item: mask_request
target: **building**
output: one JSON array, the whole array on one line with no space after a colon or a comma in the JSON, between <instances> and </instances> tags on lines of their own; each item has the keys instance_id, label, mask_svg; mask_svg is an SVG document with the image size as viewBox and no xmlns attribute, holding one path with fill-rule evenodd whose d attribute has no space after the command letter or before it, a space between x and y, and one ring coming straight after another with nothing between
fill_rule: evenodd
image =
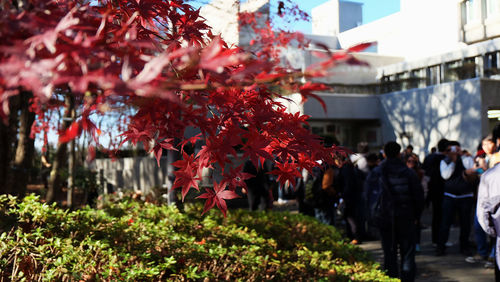
<instances>
[{"instance_id":1,"label":"building","mask_svg":"<svg viewBox=\"0 0 500 282\"><path fill-rule=\"evenodd\" d=\"M312 9L313 34L305 36L314 41L320 41L333 50L346 48L364 42L377 42L376 46L363 53L354 54L359 59L368 62L370 66L345 66L332 70L334 75L317 80L333 87L333 93L318 93L324 100L329 110L325 114L317 101L310 100L302 106L290 105L291 109L311 116L310 123L313 131L324 136L331 135L343 145L354 149L358 142L366 141L375 149L390 140L395 140L404 145L412 144L416 152L423 156L443 137L460 141L463 147L474 152L483 136L487 135L500 116L495 110L500 110L500 82L499 78L500 50L500 0L401 0L399 12L362 26L362 4L351 1L332 0ZM215 7L233 7L233 11L257 11L268 14L273 2L262 0L249 0L238 8L239 1L229 0L217 0L211 10L203 7L201 13L214 28L225 38L233 38L235 44L245 44L252 35L245 32L244 28L238 29L237 19L228 25L239 34L226 33L220 28L219 11ZM315 49L314 44L308 50L289 49L284 53L284 59L297 68L303 69L318 60L312 54Z\"/></svg>"}]
</instances>

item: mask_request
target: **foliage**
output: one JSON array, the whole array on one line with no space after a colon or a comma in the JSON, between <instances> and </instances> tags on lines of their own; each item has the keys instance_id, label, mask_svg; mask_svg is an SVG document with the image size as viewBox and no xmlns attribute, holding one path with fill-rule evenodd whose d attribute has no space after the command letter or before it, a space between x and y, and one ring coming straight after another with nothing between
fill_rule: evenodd
<instances>
[{"instance_id":1,"label":"foliage","mask_svg":"<svg viewBox=\"0 0 500 282\"><path fill-rule=\"evenodd\" d=\"M130 198L115 202L109 202L101 211L88 208L74 211L65 210L41 202L32 194L21 201L13 197L0 196L0 275L3 279L52 281L57 280L198 280L205 278L213 280L310 280L331 279L337 281L384 281L388 279L361 249L345 242L334 228L320 224L312 218L294 214L275 212L251 212L240 210L232 212L225 218L219 213L211 211L205 216L200 216L201 205L190 205L185 213L179 213L173 206L161 206L139 202Z\"/></svg>"},{"instance_id":2,"label":"foliage","mask_svg":"<svg viewBox=\"0 0 500 282\"><path fill-rule=\"evenodd\" d=\"M301 169L311 170L318 160L331 163L339 148L324 147L320 138L310 133L307 127L307 115L289 113L284 105L278 102L277 98L288 99L279 93L301 93L305 102L308 97L318 97L312 92L326 90L324 86L308 82L302 86L301 79L324 75L331 66L346 63L358 63L348 52L362 50L365 45L332 54L327 49L324 55L325 60L301 72L279 63L279 50L294 41L304 46L303 35L272 31L270 23L255 25L257 37L251 43L259 52L246 52L244 46L230 47L218 36L214 36L197 10L182 0L118 1L32 0L20 10L5 0L0 14L0 95L0 117L7 118L10 98L22 91L32 91L31 108L38 116L32 128L32 135L42 135L46 142L48 130L59 131L59 143L68 142L85 132L91 137L93 146L99 146L101 136L111 136L110 155L120 145L126 142L133 144L142 143L145 149L159 159L165 150L180 150L184 159L178 162L174 187L181 189L184 196L191 189L198 189L197 182L203 169L215 167L225 168L233 165L228 155L237 156L237 148L256 165L267 159L277 163L275 173L282 183L294 178ZM223 170L220 191L206 191L207 207L217 206L225 211L225 198L235 190L234 181L238 174ZM61 109L71 107L64 101L73 101L80 116L68 126L60 117ZM112 130L104 132L97 126L104 117L114 118ZM198 143L204 144L198 154L187 154L183 149L186 145ZM278 11L280 18L289 13L298 17L296 5L288 10L283 3ZM250 15L240 15L241 24L253 27L258 21ZM191 138L184 138L189 128L196 128L200 134ZM92 146L89 151L90 159L95 156L96 150Z\"/></svg>"}]
</instances>

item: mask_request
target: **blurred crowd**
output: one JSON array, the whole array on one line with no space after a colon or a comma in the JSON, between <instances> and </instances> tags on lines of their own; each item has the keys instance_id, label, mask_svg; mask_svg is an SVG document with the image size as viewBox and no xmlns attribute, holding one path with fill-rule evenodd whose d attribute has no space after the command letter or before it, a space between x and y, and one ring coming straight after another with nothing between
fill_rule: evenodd
<instances>
[{"instance_id":1,"label":"blurred crowd","mask_svg":"<svg viewBox=\"0 0 500 282\"><path fill-rule=\"evenodd\" d=\"M422 228L428 228L421 223L421 215L426 208L432 216L430 227L432 242L437 256L445 256L455 245L448 241L451 225L460 227L459 241L457 247L467 263L481 263L487 268L495 268L495 240L485 232L479 219L478 190L483 175L500 161L497 140L500 141L500 126L497 126L491 135L485 136L480 144L472 151L462 148L458 140L441 139L437 144L433 144L429 154L422 161L409 144L403 151L401 145L393 141L386 143L383 149L375 152L371 151L367 143L359 143L356 151L349 155L338 157L333 165L321 164L310 172L303 170L302 177L296 178L296 186L288 185L276 188L276 183L268 172L272 169L267 163L257 170L250 161L245 164L244 171L257 176L246 180L250 209L272 209L273 203L282 204L292 199L297 201L300 213L315 217L320 221L343 230L351 244L359 244L367 240L380 239L384 253L384 267L390 276L400 278L404 281L413 281L416 273L415 254L420 251L420 235ZM273 186L278 192L277 201L273 202ZM492 188L499 190L500 196L500 186Z\"/></svg>"}]
</instances>

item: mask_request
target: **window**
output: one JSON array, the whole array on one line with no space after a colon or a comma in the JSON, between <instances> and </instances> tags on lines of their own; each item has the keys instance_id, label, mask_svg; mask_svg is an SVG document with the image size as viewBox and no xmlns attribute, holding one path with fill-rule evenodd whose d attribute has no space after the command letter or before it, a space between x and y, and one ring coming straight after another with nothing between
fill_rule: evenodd
<instances>
[{"instance_id":1,"label":"window","mask_svg":"<svg viewBox=\"0 0 500 282\"><path fill-rule=\"evenodd\" d=\"M466 24L472 23L480 21L481 17L481 0L466 0L463 5L464 5L465 15Z\"/></svg>"},{"instance_id":2,"label":"window","mask_svg":"<svg viewBox=\"0 0 500 282\"><path fill-rule=\"evenodd\" d=\"M318 126L312 126L312 133L318 135L324 134L324 127Z\"/></svg>"},{"instance_id":3,"label":"window","mask_svg":"<svg viewBox=\"0 0 500 282\"><path fill-rule=\"evenodd\" d=\"M400 90L400 86L399 86L397 81L394 80L396 80L396 76L394 75L386 75L382 77L381 82L381 93L387 93Z\"/></svg>"},{"instance_id":4,"label":"window","mask_svg":"<svg viewBox=\"0 0 500 282\"><path fill-rule=\"evenodd\" d=\"M438 84L441 82L441 78L440 80L441 74L441 70L440 65L434 65L436 66L431 66L427 68L427 72L426 77L427 86Z\"/></svg>"},{"instance_id":5,"label":"window","mask_svg":"<svg viewBox=\"0 0 500 282\"><path fill-rule=\"evenodd\" d=\"M500 14L500 0L486 0L486 17L489 18L498 18Z\"/></svg>"},{"instance_id":6,"label":"window","mask_svg":"<svg viewBox=\"0 0 500 282\"><path fill-rule=\"evenodd\" d=\"M409 73L407 72L402 72L404 73L400 73L396 74L396 80L398 89L396 90L408 90L409 88Z\"/></svg>"},{"instance_id":7,"label":"window","mask_svg":"<svg viewBox=\"0 0 500 282\"><path fill-rule=\"evenodd\" d=\"M371 144L377 143L377 130L375 129L371 129L366 132L366 141Z\"/></svg>"},{"instance_id":8,"label":"window","mask_svg":"<svg viewBox=\"0 0 500 282\"><path fill-rule=\"evenodd\" d=\"M496 74L500 73L498 67L498 62L499 56L498 52L492 52L494 53L489 53L485 54L484 59L484 76L489 77Z\"/></svg>"},{"instance_id":9,"label":"window","mask_svg":"<svg viewBox=\"0 0 500 282\"><path fill-rule=\"evenodd\" d=\"M451 82L460 80L460 74L459 76L460 70L463 65L463 61L453 61L445 64L444 73L444 82Z\"/></svg>"},{"instance_id":10,"label":"window","mask_svg":"<svg viewBox=\"0 0 500 282\"><path fill-rule=\"evenodd\" d=\"M470 58L465 58L463 64L462 71L459 75L461 80L462 79L466 79L478 77L477 72L477 62L479 58L477 57L472 57Z\"/></svg>"},{"instance_id":11,"label":"window","mask_svg":"<svg viewBox=\"0 0 500 282\"><path fill-rule=\"evenodd\" d=\"M478 57L470 57L463 60L448 62L445 65L444 74L443 76L444 82L450 82L467 79L474 78L478 76L477 67L477 63Z\"/></svg>"},{"instance_id":12,"label":"window","mask_svg":"<svg viewBox=\"0 0 500 282\"><path fill-rule=\"evenodd\" d=\"M412 70L410 74L410 88L422 88L426 87L426 73L425 69L415 69L417 70Z\"/></svg>"}]
</instances>

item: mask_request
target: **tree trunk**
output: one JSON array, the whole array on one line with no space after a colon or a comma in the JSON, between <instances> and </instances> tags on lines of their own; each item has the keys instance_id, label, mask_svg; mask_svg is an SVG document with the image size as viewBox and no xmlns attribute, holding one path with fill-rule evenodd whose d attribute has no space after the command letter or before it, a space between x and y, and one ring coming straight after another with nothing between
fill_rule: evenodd
<instances>
[{"instance_id":1,"label":"tree trunk","mask_svg":"<svg viewBox=\"0 0 500 282\"><path fill-rule=\"evenodd\" d=\"M7 194L11 190L7 188L8 171L10 170L11 152L12 146L11 141L12 135L10 131L10 126L6 124L2 121L0 121L0 183L2 183L0 186L0 194Z\"/></svg>"},{"instance_id":2,"label":"tree trunk","mask_svg":"<svg viewBox=\"0 0 500 282\"><path fill-rule=\"evenodd\" d=\"M67 143L58 143L55 156L52 164L52 168L49 179L49 183L47 192L46 197L46 201L49 203L55 202L58 196L62 194L62 187L61 171L65 164L67 159ZM74 108L74 100L71 94L67 94L65 97L65 104L66 110L64 115L61 129L64 131L68 129L72 122L71 115Z\"/></svg>"},{"instance_id":3,"label":"tree trunk","mask_svg":"<svg viewBox=\"0 0 500 282\"><path fill-rule=\"evenodd\" d=\"M169 150L167 153L167 179L166 179L168 191L168 196L167 200L169 205L176 205L179 210L183 212L184 208L182 201L178 198L178 193L180 189L172 189L173 185L175 181L175 176L174 172L178 169L171 164L181 159L180 151ZM179 147L179 140L175 140L176 147Z\"/></svg>"},{"instance_id":4,"label":"tree trunk","mask_svg":"<svg viewBox=\"0 0 500 282\"><path fill-rule=\"evenodd\" d=\"M30 137L31 127L35 119L35 114L29 110L29 99L33 96L32 92L23 91L19 95L19 106L20 110L18 139L15 157L13 162L12 171L9 176L8 185L10 189L10 193L23 198L26 193L26 189L33 164L34 152L34 140Z\"/></svg>"},{"instance_id":5,"label":"tree trunk","mask_svg":"<svg viewBox=\"0 0 500 282\"><path fill-rule=\"evenodd\" d=\"M68 163L68 173L69 171L68 177L67 198L67 207L72 209L73 205L74 183L74 179L76 170L76 160L75 143L75 139L73 139L70 143L70 149ZM73 106L71 110L71 116L72 122L74 121L76 117L76 112L73 104Z\"/></svg>"},{"instance_id":6,"label":"tree trunk","mask_svg":"<svg viewBox=\"0 0 500 282\"><path fill-rule=\"evenodd\" d=\"M15 144L15 137L17 133L18 119L18 105L19 97L15 96L9 98L9 104L10 112L9 117L6 123L0 121L0 186L0 194L10 194L12 190L8 182L10 178L12 160L14 152Z\"/></svg>"}]
</instances>

